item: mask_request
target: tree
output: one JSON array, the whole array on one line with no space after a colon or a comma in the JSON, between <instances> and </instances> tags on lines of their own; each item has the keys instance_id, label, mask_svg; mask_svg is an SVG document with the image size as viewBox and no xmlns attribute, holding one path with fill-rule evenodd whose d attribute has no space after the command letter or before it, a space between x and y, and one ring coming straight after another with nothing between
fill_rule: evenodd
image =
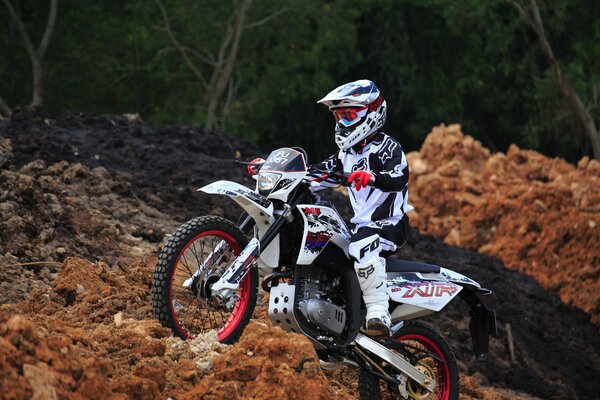
<instances>
[{"instance_id":1,"label":"tree","mask_svg":"<svg viewBox=\"0 0 600 400\"><path fill-rule=\"evenodd\" d=\"M17 28L30 59L32 65L33 85L31 106L42 106L43 102L43 73L42 60L50 42L56 21L58 0L51 0L50 9L44 34L37 50L34 47L31 39L22 20L17 13L9 0L2 0L4 5Z\"/></svg>"},{"instance_id":2,"label":"tree","mask_svg":"<svg viewBox=\"0 0 600 400\"><path fill-rule=\"evenodd\" d=\"M595 154L574 109L587 110L592 125L600 122L600 106L597 94L600 87L600 2L593 0L549 0L537 2L543 22L543 32L558 69L553 69L534 29L520 17L515 1L531 21L535 17L529 0L283 0L275 2L268 0L153 0L140 0L89 2L62 0L60 20L53 31L51 45L46 52L33 50L34 58L43 59L43 108L49 117L65 109L103 113L139 112L149 124L202 124L254 140L262 147L298 145L306 148L315 160L334 152L332 116L315 101L337 85L363 77L375 81L389 104L386 132L399 137L407 150L417 149L433 125L460 122L465 130L492 149L504 152L511 143L575 162L586 154ZM0 20L9 22L0 25L0 95L7 104L30 104L30 63L31 45L23 52L22 27L32 43L48 42L50 38L40 27L52 32L48 11L52 1L2 0ZM571 103L578 107L570 106L555 77L560 76L571 88ZM0 99L0 114L10 112ZM15 23L12 14L18 14L23 23ZM9 14L7 4L15 7Z\"/></svg>"},{"instance_id":3,"label":"tree","mask_svg":"<svg viewBox=\"0 0 600 400\"><path fill-rule=\"evenodd\" d=\"M538 5L536 0L530 0L528 9L526 9L516 1L512 0L512 4L517 8L522 19L535 33L540 45L542 51L550 67L554 79L572 112L582 125L585 136L592 150L593 157L600 161L600 133L589 111L585 106L569 80L562 72L553 50L547 38Z\"/></svg>"},{"instance_id":4,"label":"tree","mask_svg":"<svg viewBox=\"0 0 600 400\"><path fill-rule=\"evenodd\" d=\"M205 64L210 65L211 71L207 74L210 78L206 77L202 67L197 65L190 56L191 52L202 53L183 45L176 37L172 28L169 16L161 0L155 0L160 10L165 25L159 29L164 31L172 44L194 75L204 94L202 103L200 107L205 114L205 129L223 128L222 119L231 100L233 90L235 85L232 85L232 77L238 57L243 31L249 28L259 26L285 11L285 7L261 20L250 24L246 24L247 16L254 0L234 1L234 8L231 22L227 25L225 34L219 48L217 55L209 55L201 57ZM222 105L223 97L229 85L230 91L226 104Z\"/></svg>"},{"instance_id":5,"label":"tree","mask_svg":"<svg viewBox=\"0 0 600 400\"><path fill-rule=\"evenodd\" d=\"M8 116L11 114L11 110L2 98L0 98L0 118L3 116Z\"/></svg>"}]
</instances>

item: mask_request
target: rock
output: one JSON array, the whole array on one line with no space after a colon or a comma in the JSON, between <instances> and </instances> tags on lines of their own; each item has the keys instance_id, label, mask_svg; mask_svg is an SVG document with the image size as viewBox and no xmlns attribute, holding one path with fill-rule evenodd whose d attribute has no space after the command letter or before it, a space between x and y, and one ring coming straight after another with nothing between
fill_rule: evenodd
<instances>
[{"instance_id":1,"label":"rock","mask_svg":"<svg viewBox=\"0 0 600 400\"><path fill-rule=\"evenodd\" d=\"M120 313L115 314L114 318L114 322L116 327L119 328L122 326L123 322L123 312L118 312Z\"/></svg>"},{"instance_id":2,"label":"rock","mask_svg":"<svg viewBox=\"0 0 600 400\"><path fill-rule=\"evenodd\" d=\"M425 160L423 160L418 152L411 152L406 155L408 159L410 170L410 175L422 175L428 171L428 166Z\"/></svg>"},{"instance_id":3,"label":"rock","mask_svg":"<svg viewBox=\"0 0 600 400\"><path fill-rule=\"evenodd\" d=\"M20 171L24 173L32 174L33 175L38 174L42 172L46 169L46 164L41 160L35 160L31 162L22 167Z\"/></svg>"},{"instance_id":4,"label":"rock","mask_svg":"<svg viewBox=\"0 0 600 400\"><path fill-rule=\"evenodd\" d=\"M54 385L55 383L55 379L53 373L49 370L47 365L43 363L39 363L38 366L27 364L23 365L23 374L30 384L33 390L33 395L32 400L53 400L58 399Z\"/></svg>"},{"instance_id":5,"label":"rock","mask_svg":"<svg viewBox=\"0 0 600 400\"><path fill-rule=\"evenodd\" d=\"M585 156L577 163L577 167L580 169L585 169L589 163L590 162L590 158L588 156Z\"/></svg>"}]
</instances>

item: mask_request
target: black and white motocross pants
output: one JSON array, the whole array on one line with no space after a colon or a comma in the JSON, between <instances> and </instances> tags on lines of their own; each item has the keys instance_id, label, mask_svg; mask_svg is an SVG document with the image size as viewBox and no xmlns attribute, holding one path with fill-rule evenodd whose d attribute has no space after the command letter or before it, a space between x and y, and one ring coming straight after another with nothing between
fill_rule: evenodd
<instances>
[{"instance_id":1,"label":"black and white motocross pants","mask_svg":"<svg viewBox=\"0 0 600 400\"><path fill-rule=\"evenodd\" d=\"M352 230L351 241L349 248L349 254L357 263L364 264L372 261L381 256L386 256L391 254L398 250L406 241L409 229L409 219L405 214L402 219L395 224L386 220L376 221L366 226L356 228Z\"/></svg>"}]
</instances>

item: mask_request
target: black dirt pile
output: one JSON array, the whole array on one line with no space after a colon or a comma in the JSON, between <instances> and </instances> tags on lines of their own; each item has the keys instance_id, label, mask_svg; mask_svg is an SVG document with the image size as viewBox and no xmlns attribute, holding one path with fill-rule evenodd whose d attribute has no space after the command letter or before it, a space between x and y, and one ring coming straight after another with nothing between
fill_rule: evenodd
<instances>
[{"instance_id":1,"label":"black dirt pile","mask_svg":"<svg viewBox=\"0 0 600 400\"><path fill-rule=\"evenodd\" d=\"M65 112L52 121L41 115L24 110L12 116L8 122L0 123L0 135L11 139L14 155L14 162L17 168L35 160L42 160L48 165L63 161L81 164L89 168L104 167L116 179L130 181L133 194L159 210L174 215L179 219L186 219L209 212L231 214L234 209L231 202L222 203L222 199L198 194L196 189L213 181L223 179L231 180L250 186L254 181L245 173L246 167L234 164L236 159L250 160L260 153L254 144L236 138L222 132L208 132L192 126L166 126L159 128L146 127L136 116L101 115Z\"/></svg>"},{"instance_id":2,"label":"black dirt pile","mask_svg":"<svg viewBox=\"0 0 600 400\"><path fill-rule=\"evenodd\" d=\"M123 117L65 114L54 120L45 120L42 116L23 113L0 125L0 209L2 213L0 234L0 272L3 282L10 278L13 286L20 286L21 293L7 292L1 302L19 302L37 279L53 280L56 270L49 270L42 275L24 268L13 268L6 265L33 260L61 261L68 255L78 254L96 262L96 269L101 270L115 266L112 257L156 252L164 234L189 217L212 212L235 216L232 200L196 193L197 187L215 180L229 179L251 187L253 181L246 176L243 167L235 167L232 161L236 156L247 161L260 152L251 145L225 135L208 134L192 127L149 128ZM474 362L468 329L468 309L459 302L430 320L450 342L460 362L461 372L473 375L482 385L519 390L546 399L595 399L600 391L600 340L597 326L590 323L589 315L563 304L557 296L549 293L532 279L507 268L497 259L456 248L421 234L414 230L398 256L441 265L465 274L492 290L502 336L490 342L490 361L487 365ZM507 323L511 328L515 350L515 360L510 359L506 334ZM111 268L125 280L135 278L116 268ZM150 278L152 266L148 264L143 273L146 283ZM148 315L148 303L143 314Z\"/></svg>"},{"instance_id":3,"label":"black dirt pile","mask_svg":"<svg viewBox=\"0 0 600 400\"><path fill-rule=\"evenodd\" d=\"M55 275L57 265L67 257L77 255L118 266L121 262L153 252L166 234L171 233L178 224L170 217L151 207L133 194L132 183L125 179L112 179L106 168L99 166L91 169L78 163L62 161L48 166L43 160L32 161L17 170L9 164L13 156L9 140L0 137L0 161L0 180L0 262L2 278L0 285L0 303L19 301L30 293L33 288L49 284Z\"/></svg>"}]
</instances>

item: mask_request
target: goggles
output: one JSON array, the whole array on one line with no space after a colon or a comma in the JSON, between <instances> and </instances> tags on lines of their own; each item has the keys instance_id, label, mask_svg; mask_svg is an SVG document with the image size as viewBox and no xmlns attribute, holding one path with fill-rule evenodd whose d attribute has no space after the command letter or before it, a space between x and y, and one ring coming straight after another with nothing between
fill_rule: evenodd
<instances>
[{"instance_id":1,"label":"goggles","mask_svg":"<svg viewBox=\"0 0 600 400\"><path fill-rule=\"evenodd\" d=\"M356 123L367 114L368 110L367 106L362 107L352 107L340 108L332 110L333 113L337 122L346 127L350 127Z\"/></svg>"}]
</instances>

